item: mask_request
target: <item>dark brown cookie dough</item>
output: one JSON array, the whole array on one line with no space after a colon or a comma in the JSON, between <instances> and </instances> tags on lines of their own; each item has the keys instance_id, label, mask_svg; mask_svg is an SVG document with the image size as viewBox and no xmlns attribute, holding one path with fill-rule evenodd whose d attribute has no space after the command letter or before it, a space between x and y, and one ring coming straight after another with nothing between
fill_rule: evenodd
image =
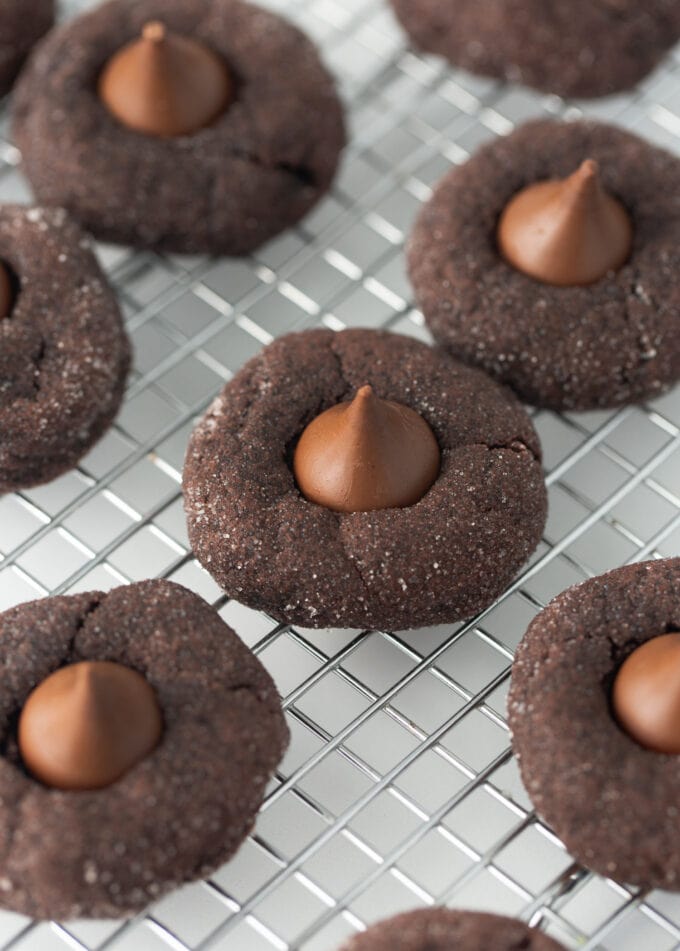
<instances>
[{"instance_id":1,"label":"dark brown cookie dough","mask_svg":"<svg viewBox=\"0 0 680 951\"><path fill-rule=\"evenodd\" d=\"M0 5L0 96L5 95L12 87L14 80L24 61L37 41L49 30L54 21L55 9L54 0L4 0Z\"/></svg>"},{"instance_id":2,"label":"dark brown cookie dough","mask_svg":"<svg viewBox=\"0 0 680 951\"><path fill-rule=\"evenodd\" d=\"M130 359L130 345L124 330L118 305L81 229L60 209L0 206L0 259L8 265L15 280L15 299L8 317L0 320L0 493L46 482L74 466L109 426L121 403Z\"/></svg>"},{"instance_id":3,"label":"dark brown cookie dough","mask_svg":"<svg viewBox=\"0 0 680 951\"><path fill-rule=\"evenodd\" d=\"M313 330L280 338L249 362L223 390L191 437L184 470L184 493L191 543L198 558L230 596L277 619L305 626L402 629L452 621L475 614L498 596L537 545L545 521L546 501L538 440L528 417L510 393L486 377L409 338L371 330ZM440 475L421 500L407 508L349 513L335 512L307 501L297 489L291 466L292 453L303 428L322 411L346 399L368 382L379 397L408 405L424 418L437 438L442 457Z\"/></svg>"},{"instance_id":4,"label":"dark brown cookie dough","mask_svg":"<svg viewBox=\"0 0 680 951\"><path fill-rule=\"evenodd\" d=\"M0 615L0 642L3 660L0 678L0 905L37 918L116 917L136 912L168 890L210 873L234 853L253 825L267 783L286 746L288 734L274 683L256 658L204 601L184 588L166 581L148 581L104 592L32 601ZM17 754L16 727L17 716L30 691L56 668L86 659L116 661L142 673L154 689L162 710L165 731L157 748L110 787L90 792L73 792L47 788L26 773Z\"/></svg>"},{"instance_id":5,"label":"dark brown cookie dough","mask_svg":"<svg viewBox=\"0 0 680 951\"><path fill-rule=\"evenodd\" d=\"M514 664L508 708L514 746L526 788L537 810L582 864L612 879L649 888L680 890L680 853L678 805L680 794L680 758L643 749L619 727L611 712L611 688L615 673L629 654L647 640L671 630L680 630L680 558L630 565L572 587L553 600L533 621L518 649Z\"/></svg>"},{"instance_id":6,"label":"dark brown cookie dough","mask_svg":"<svg viewBox=\"0 0 680 951\"><path fill-rule=\"evenodd\" d=\"M245 254L300 219L329 188L344 142L343 115L331 78L321 64L314 46L301 32L274 14L238 0L111 0L54 31L32 60L15 92L13 132L23 155L23 167L41 203L63 205L99 238L177 252ZM122 45L139 35L144 23L160 19L169 29L195 37L222 55L237 77L237 99L212 126L185 137L163 138L138 133L120 124L97 97L97 80L106 62Z\"/></svg>"},{"instance_id":7,"label":"dark brown cookie dough","mask_svg":"<svg viewBox=\"0 0 680 951\"><path fill-rule=\"evenodd\" d=\"M654 67L680 36L680 10L675 0L578 0L487 0L391 0L395 13L417 48L444 56L453 64L477 73L520 83L563 96L588 98L606 95L632 87Z\"/></svg>"},{"instance_id":8,"label":"dark brown cookie dough","mask_svg":"<svg viewBox=\"0 0 680 951\"><path fill-rule=\"evenodd\" d=\"M504 916L466 911L454 911L442 908L432 908L401 914L378 923L351 939L343 946L342 951L534 951L563 951L562 946L545 934L518 921Z\"/></svg>"},{"instance_id":9,"label":"dark brown cookie dough","mask_svg":"<svg viewBox=\"0 0 680 951\"><path fill-rule=\"evenodd\" d=\"M592 122L563 123L538 120L481 149L468 163L447 173L418 217L408 248L409 271L416 298L437 341L462 361L480 366L512 387L525 402L554 409L584 409L615 406L653 397L680 379L680 283L680 160L620 129ZM586 287L559 287L539 283L506 263L496 247L497 220L511 197L525 186L539 180L567 177L588 157L599 161L603 187L622 202L634 221L633 249L629 260L618 272Z\"/></svg>"}]
</instances>

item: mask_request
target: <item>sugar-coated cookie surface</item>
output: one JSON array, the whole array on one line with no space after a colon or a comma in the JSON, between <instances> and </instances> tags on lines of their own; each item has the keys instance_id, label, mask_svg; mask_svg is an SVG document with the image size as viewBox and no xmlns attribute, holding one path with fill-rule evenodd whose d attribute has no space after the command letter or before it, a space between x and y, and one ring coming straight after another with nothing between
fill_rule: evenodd
<instances>
[{"instance_id":1,"label":"sugar-coated cookie surface","mask_svg":"<svg viewBox=\"0 0 680 951\"><path fill-rule=\"evenodd\" d=\"M680 379L680 285L676 279L680 266L680 159L625 131L596 122L569 123L541 120L529 123L481 148L465 165L453 169L441 181L418 217L408 243L408 267L416 298L437 341L453 355L488 372L512 387L525 402L553 409L588 409L632 403L657 395ZM602 186L623 204L633 223L632 252L621 268L586 286L552 286L535 280L506 262L499 251L496 236L498 220L509 201L529 183L568 177L589 157L598 163Z\"/></svg>"},{"instance_id":2,"label":"sugar-coated cookie surface","mask_svg":"<svg viewBox=\"0 0 680 951\"><path fill-rule=\"evenodd\" d=\"M281 17L241 0L110 0L53 31L18 83L14 104L13 132L23 156L23 168L42 204L62 204L98 238L135 245L188 253L245 254L301 218L329 188L344 141L342 110L332 81L311 41ZM134 131L114 118L97 94L97 83L106 64L121 47L138 37L149 21L160 21L168 30L194 38L221 56L236 78L236 99L211 125L189 134L166 138Z\"/></svg>"},{"instance_id":3,"label":"sugar-coated cookie surface","mask_svg":"<svg viewBox=\"0 0 680 951\"><path fill-rule=\"evenodd\" d=\"M416 46L425 51L444 55L453 64L481 74L520 83L563 96L588 98L607 95L632 87L653 68L680 36L680 9L674 0L569 0L455 0L391 0L394 11Z\"/></svg>"},{"instance_id":4,"label":"sugar-coated cookie surface","mask_svg":"<svg viewBox=\"0 0 680 951\"><path fill-rule=\"evenodd\" d=\"M466 911L450 910L443 908L430 908L398 915L392 918L379 922L347 942L340 951L455 951L524 951L563 951L562 946L542 932L519 921L503 916Z\"/></svg>"},{"instance_id":5,"label":"sugar-coated cookie surface","mask_svg":"<svg viewBox=\"0 0 680 951\"><path fill-rule=\"evenodd\" d=\"M618 723L612 712L611 693L613 680L622 663L638 646L663 633L680 630L680 558L627 565L573 587L556 597L532 622L516 653L508 704L509 722L524 783L538 813L554 830L577 860L594 870L617 881L649 888L680 890L680 846L678 842L678 798L680 794L680 756L654 752L638 744Z\"/></svg>"},{"instance_id":6,"label":"sugar-coated cookie surface","mask_svg":"<svg viewBox=\"0 0 680 951\"><path fill-rule=\"evenodd\" d=\"M233 854L252 827L269 778L287 746L288 734L275 685L255 656L203 600L185 588L167 581L146 581L112 590L51 598L24 604L0 615L0 730L3 753L0 759L0 906L38 918L118 917L136 912L171 889L209 874ZM159 745L120 779L103 789L73 792L45 787L24 770L16 742L16 718L30 692L57 668L84 660L105 660L123 664L143 674L154 690L163 715L163 732Z\"/></svg>"},{"instance_id":7,"label":"sugar-coated cookie surface","mask_svg":"<svg viewBox=\"0 0 680 951\"><path fill-rule=\"evenodd\" d=\"M546 500L538 440L529 418L512 395L484 375L411 338L374 330L314 330L281 337L249 362L222 391L192 435L186 458L183 483L190 539L196 556L231 597L281 620L306 626L405 629L469 617L490 604L502 591L537 545L545 522ZM380 398L403 404L418 412L432 429L442 454L438 479L420 500L408 507L344 513L309 502L297 488L291 458L303 428L322 411L345 400L368 383Z\"/></svg>"},{"instance_id":8,"label":"sugar-coated cookie surface","mask_svg":"<svg viewBox=\"0 0 680 951\"><path fill-rule=\"evenodd\" d=\"M0 260L7 265L16 285L9 315L0 320L0 493L47 482L74 466L110 425L121 403L130 360L130 346L115 297L91 249L90 240L63 210L8 205L0 207Z\"/></svg>"}]
</instances>

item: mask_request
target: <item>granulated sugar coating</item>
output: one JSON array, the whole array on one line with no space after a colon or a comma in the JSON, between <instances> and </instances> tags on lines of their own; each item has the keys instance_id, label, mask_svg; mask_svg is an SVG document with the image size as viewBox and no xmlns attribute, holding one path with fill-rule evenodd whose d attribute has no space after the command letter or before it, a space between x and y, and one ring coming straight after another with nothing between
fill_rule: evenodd
<instances>
[{"instance_id":1,"label":"granulated sugar coating","mask_svg":"<svg viewBox=\"0 0 680 951\"><path fill-rule=\"evenodd\" d=\"M605 877L647 889L661 888L680 892L680 844L678 838L678 803L680 796L680 758L644 749L619 726L612 712L610 694L613 679L621 664L639 645L665 632L680 630L680 558L628 565L589 580L560 594L533 620L517 651L508 703L509 722L524 784L539 815L547 822L577 860Z\"/></svg>"},{"instance_id":2,"label":"granulated sugar coating","mask_svg":"<svg viewBox=\"0 0 680 951\"><path fill-rule=\"evenodd\" d=\"M575 0L458 0L391 0L394 11L416 46L423 50L443 55L456 65L478 73L532 86L544 91L571 97L599 97L632 87L655 66L680 35L680 8L675 0Z\"/></svg>"},{"instance_id":3,"label":"granulated sugar coating","mask_svg":"<svg viewBox=\"0 0 680 951\"><path fill-rule=\"evenodd\" d=\"M210 874L235 852L252 827L267 784L288 743L288 734L275 685L259 661L212 609L194 593L168 581L148 581L102 592L32 601L0 615L0 732L5 755L0 759L0 906L38 918L116 917L137 912L168 891ZM145 676L156 694L163 716L163 735L156 749L111 786L88 793L49 789L25 773L17 751L15 720L31 690L58 667L84 660L109 660L128 666Z\"/></svg>"},{"instance_id":4,"label":"granulated sugar coating","mask_svg":"<svg viewBox=\"0 0 680 951\"><path fill-rule=\"evenodd\" d=\"M190 539L196 556L230 596L279 620L304 626L403 629L454 621L485 608L502 592L539 541L545 520L546 500L538 440L530 420L514 397L479 371L465 367L413 339L371 330L315 330L282 337L249 362L224 389L192 435L185 463L184 489ZM423 416L436 436L442 455L440 475L422 499L410 507L348 514L335 512L305 500L297 488L291 466L292 452L305 426L322 411L348 398L368 383L379 397L407 405Z\"/></svg>"},{"instance_id":5,"label":"granulated sugar coating","mask_svg":"<svg viewBox=\"0 0 680 951\"><path fill-rule=\"evenodd\" d=\"M245 254L299 220L330 187L345 139L342 111L331 77L321 63L315 47L300 31L274 14L238 0L112 0L56 29L41 47L16 87L13 133L22 154L24 171L41 203L63 205L98 238L159 249L192 253ZM139 36L145 23L159 20L171 31L193 37L221 56L237 80L236 99L212 125L191 134L168 139L136 132L117 121L96 94L97 79L108 60L125 44Z\"/></svg>"},{"instance_id":6,"label":"granulated sugar coating","mask_svg":"<svg viewBox=\"0 0 680 951\"><path fill-rule=\"evenodd\" d=\"M592 122L563 123L537 120L479 150L465 165L448 172L419 216L408 245L409 272L419 305L438 343L466 363L480 366L511 387L528 403L554 409L585 409L633 403L656 395L680 379L680 282L680 160L620 129ZM623 204L633 221L633 246L629 260L617 271L586 287L557 287L541 283L516 270L501 257L496 244L496 223L511 197L530 183L569 176L588 157L598 162L603 187Z\"/></svg>"},{"instance_id":7,"label":"granulated sugar coating","mask_svg":"<svg viewBox=\"0 0 680 951\"><path fill-rule=\"evenodd\" d=\"M467 911L455 911L444 908L427 908L399 915L375 924L343 945L341 951L564 951L563 946L537 929L528 927L525 923L503 916Z\"/></svg>"},{"instance_id":8,"label":"granulated sugar coating","mask_svg":"<svg viewBox=\"0 0 680 951\"><path fill-rule=\"evenodd\" d=\"M0 322L0 493L46 482L74 466L109 426L121 402L130 359L130 348L116 301L82 231L62 210L0 205L0 257L16 278L15 300L9 316Z\"/></svg>"}]
</instances>

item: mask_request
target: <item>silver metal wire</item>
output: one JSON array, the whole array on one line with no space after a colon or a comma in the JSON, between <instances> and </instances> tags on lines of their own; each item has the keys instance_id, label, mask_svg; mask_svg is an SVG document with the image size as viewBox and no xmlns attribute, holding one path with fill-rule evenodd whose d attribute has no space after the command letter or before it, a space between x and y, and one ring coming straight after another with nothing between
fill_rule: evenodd
<instances>
[{"instance_id":1,"label":"silver metal wire","mask_svg":"<svg viewBox=\"0 0 680 951\"><path fill-rule=\"evenodd\" d=\"M496 604L468 623L412 632L309 631L291 628L225 599L189 552L179 489L183 454L190 429L218 389L264 344L282 333L316 325L386 327L428 340L404 275L402 244L415 214L439 177L484 142L533 116L587 114L625 126L680 154L680 51L676 52L633 93L589 104L571 103L465 74L409 51L383 0L279 0L274 5L314 37L339 80L349 110L352 139L334 192L300 227L266 246L252 259L236 261L140 254L101 245L100 257L120 296L137 357L124 408L114 428L74 471L46 487L0 498L0 609L49 594L110 587L153 575L174 578L209 599L260 657L278 682L292 734L292 746L269 790L255 832L233 861L210 879L173 894L130 922L34 923L13 914L0 913L0 948L18 951L188 951L332 950L346 937L386 914L436 903L508 913L540 925L569 947L598 951L667 951L680 948L680 899L664 892L639 893L593 875L577 865L532 811L509 747L504 711L512 654L528 623L548 600L570 584L626 562L677 554L680 547L680 389L640 408L562 416L540 411L534 417L545 451L551 510L544 540L530 564ZM4 111L0 132L0 201L29 201ZM62 12L67 17L93 4L88 0L69 0Z\"/></svg>"}]
</instances>

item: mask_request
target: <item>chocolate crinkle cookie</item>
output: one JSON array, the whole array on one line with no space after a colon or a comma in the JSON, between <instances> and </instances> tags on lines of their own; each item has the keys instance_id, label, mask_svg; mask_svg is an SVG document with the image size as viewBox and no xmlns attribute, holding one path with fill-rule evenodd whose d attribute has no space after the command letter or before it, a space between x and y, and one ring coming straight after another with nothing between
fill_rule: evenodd
<instances>
[{"instance_id":1,"label":"chocolate crinkle cookie","mask_svg":"<svg viewBox=\"0 0 680 951\"><path fill-rule=\"evenodd\" d=\"M680 10L675 0L605 0L514 0L391 0L396 15L416 46L425 51L440 54L456 65L477 73L524 84L540 90L565 96L589 98L607 95L632 87L651 70L680 37Z\"/></svg>"},{"instance_id":2,"label":"chocolate crinkle cookie","mask_svg":"<svg viewBox=\"0 0 680 951\"><path fill-rule=\"evenodd\" d=\"M252 827L268 781L287 744L288 733L274 683L254 655L206 603L190 591L167 581L147 581L111 591L50 598L19 606L0 615L0 645L3 661L0 671L0 905L36 918L117 917L137 912L169 890L210 873L233 854ZM145 680L156 696L163 728L158 745L116 781L102 789L49 788L25 768L16 726L30 693L69 666L105 661L107 667ZM98 699L83 701L83 683L70 699L97 721ZM80 743L92 723L65 723ZM100 684L104 702L111 701L112 684ZM55 749L46 750L54 766ZM114 729L109 717L102 727Z\"/></svg>"},{"instance_id":3,"label":"chocolate crinkle cookie","mask_svg":"<svg viewBox=\"0 0 680 951\"><path fill-rule=\"evenodd\" d=\"M98 238L177 252L244 255L301 218L330 187L345 139L342 110L332 80L309 39L280 17L241 0L111 0L57 28L34 57L17 87L12 130L23 157L23 167L41 203L63 205ZM172 86L165 92L176 108L179 125L151 134L129 126L109 109L100 95L104 70L121 50L142 36L160 49L166 33L169 52L164 74ZM150 74L148 88L135 72L150 61L142 49L111 80L116 99L125 97L125 109L136 115L142 94L157 88L158 73ZM205 125L181 135L181 121L195 119L201 97L216 98L217 115L204 114ZM221 71L229 71L229 90L215 90Z\"/></svg>"},{"instance_id":4,"label":"chocolate crinkle cookie","mask_svg":"<svg viewBox=\"0 0 680 951\"><path fill-rule=\"evenodd\" d=\"M405 629L466 618L490 604L502 591L537 545L545 521L546 501L538 441L530 420L512 395L478 371L464 367L414 339L372 330L314 330L282 337L253 358L222 391L192 435L184 468L184 491L190 539L198 559L230 596L281 621L312 627ZM413 505L372 511L336 511L305 499L295 482L292 459L302 432L321 413L372 387L375 396L415 411L431 427L442 457L432 486Z\"/></svg>"},{"instance_id":5,"label":"chocolate crinkle cookie","mask_svg":"<svg viewBox=\"0 0 680 951\"><path fill-rule=\"evenodd\" d=\"M4 95L11 89L16 76L32 48L53 24L55 13L55 0L4 0L0 5L0 95Z\"/></svg>"},{"instance_id":6,"label":"chocolate crinkle cookie","mask_svg":"<svg viewBox=\"0 0 680 951\"><path fill-rule=\"evenodd\" d=\"M508 917L476 912L431 908L404 913L378 923L351 939L342 947L341 951L534 951L563 951L562 945L538 930Z\"/></svg>"},{"instance_id":7,"label":"chocolate crinkle cookie","mask_svg":"<svg viewBox=\"0 0 680 951\"><path fill-rule=\"evenodd\" d=\"M553 409L589 409L627 404L655 396L680 379L680 283L680 160L621 129L593 122L536 121L484 147L465 164L445 175L419 216L409 242L408 266L416 298L438 343L465 362L479 366L514 389L525 402ZM602 187L626 209L632 223L632 247L625 264L586 286L555 286L538 281L509 264L499 252L496 235L499 217L515 194L535 182L567 178L589 158L598 164Z\"/></svg>"},{"instance_id":8,"label":"chocolate crinkle cookie","mask_svg":"<svg viewBox=\"0 0 680 951\"><path fill-rule=\"evenodd\" d=\"M652 735L668 727L678 733L678 633L673 634L667 647L668 633L680 631L680 558L628 565L572 587L553 600L532 622L516 653L509 697L509 724L524 783L539 815L553 828L576 859L592 870L617 881L649 888L680 890L680 850L678 808L680 793L680 755L653 750L632 736L615 711L619 679L631 659L651 647L662 662L633 667L634 685L627 674L623 700L639 698L633 705L633 718L652 719Z\"/></svg>"},{"instance_id":9,"label":"chocolate crinkle cookie","mask_svg":"<svg viewBox=\"0 0 680 951\"><path fill-rule=\"evenodd\" d=\"M0 205L0 296L6 305L0 314L0 493L46 482L74 466L110 425L120 406L130 361L130 348L116 300L90 248L90 241L63 210Z\"/></svg>"}]
</instances>

